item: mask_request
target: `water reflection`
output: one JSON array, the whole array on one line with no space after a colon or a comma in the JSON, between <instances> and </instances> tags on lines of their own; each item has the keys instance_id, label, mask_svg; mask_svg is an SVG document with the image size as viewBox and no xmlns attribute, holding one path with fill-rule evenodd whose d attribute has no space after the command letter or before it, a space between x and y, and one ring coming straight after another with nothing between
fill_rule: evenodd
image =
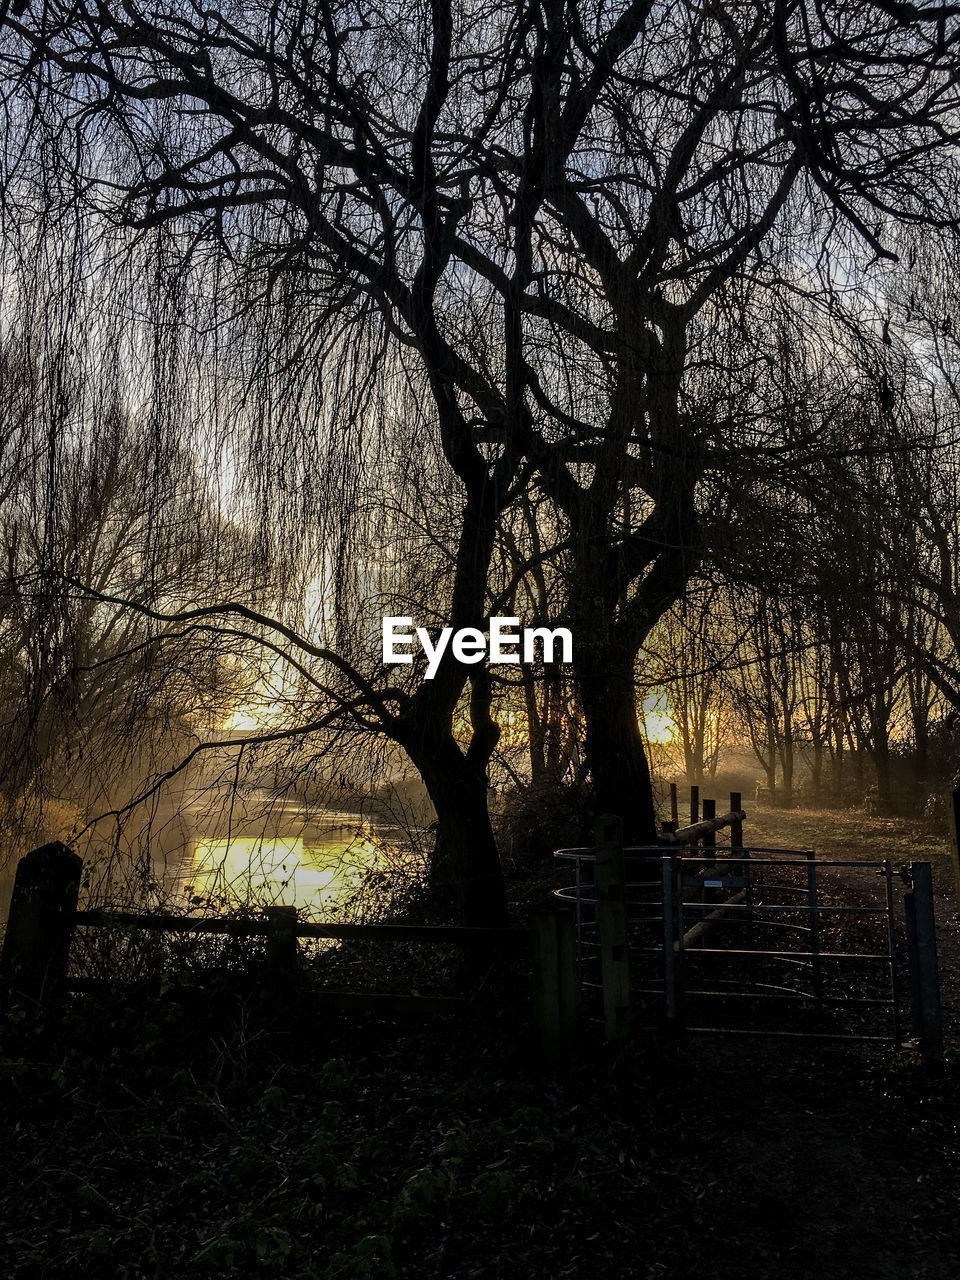
<instances>
[{"instance_id":1,"label":"water reflection","mask_svg":"<svg viewBox=\"0 0 960 1280\"><path fill-rule=\"evenodd\" d=\"M311 918L342 918L371 871L377 869L406 875L415 874L414 855L400 830L347 811L309 809L287 801L257 806L257 797L245 797L243 805L234 797L229 806L199 802L159 808L146 822L128 823L120 834L106 822L77 847L85 863L80 905L127 909L152 908L213 912L275 904L298 906ZM14 859L0 867L0 922L6 918L15 863Z\"/></svg>"},{"instance_id":2,"label":"water reflection","mask_svg":"<svg viewBox=\"0 0 960 1280\"><path fill-rule=\"evenodd\" d=\"M196 840L191 854L177 870L180 891L193 906L208 905L230 908L251 903L293 905L330 915L360 888L366 873L381 864L383 847L367 834L358 834L356 828L330 828L326 840L306 842L302 836L211 838Z\"/></svg>"}]
</instances>

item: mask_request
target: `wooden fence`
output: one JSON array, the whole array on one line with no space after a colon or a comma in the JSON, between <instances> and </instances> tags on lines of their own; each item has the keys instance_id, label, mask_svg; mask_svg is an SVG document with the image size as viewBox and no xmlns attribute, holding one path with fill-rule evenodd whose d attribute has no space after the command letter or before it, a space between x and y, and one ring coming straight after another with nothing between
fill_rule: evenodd
<instances>
[{"instance_id":1,"label":"wooden fence","mask_svg":"<svg viewBox=\"0 0 960 1280\"><path fill-rule=\"evenodd\" d=\"M199 918L167 914L77 909L82 860L62 844L51 843L27 854L18 865L0 963L0 989L5 1001L36 1009L60 1003L69 990L87 989L103 983L71 980L69 973L70 946L76 929L108 929L265 939L262 983L275 989L291 988L301 979L300 940L363 941L369 943L443 944L456 946L469 955L487 958L499 953L530 957L531 981L528 997L490 1001L468 996L438 996L311 988L311 997L323 1008L370 1011L386 1015L408 1014L499 1013L533 1021L544 1060L553 1065L568 1065L575 1055L579 1009L575 927L572 913L554 909L534 915L530 928L479 928L385 924L317 923L300 920L297 907L267 906L260 918Z\"/></svg>"},{"instance_id":2,"label":"wooden fence","mask_svg":"<svg viewBox=\"0 0 960 1280\"><path fill-rule=\"evenodd\" d=\"M69 989L80 986L68 976L71 941L77 928L264 938L263 984L283 988L300 980L300 941L323 939L380 943L447 944L481 957L505 952L530 959L531 984L525 999L487 1000L471 997L311 989L318 1006L373 1011L389 1015L500 1012L532 1021L546 1062L568 1065L576 1054L580 1008L577 914L561 906L534 916L529 929L487 929L435 926L311 923L300 919L296 907L267 907L260 918L207 918L130 912L77 910L82 860L63 845L54 843L28 853L19 863L0 961L0 999L35 1008L59 1002ZM621 819L607 815L597 820L591 849L559 851L557 856L588 855L595 860L595 885L605 1032L610 1040L623 1036L628 1028L632 1006L628 910ZM717 817L715 804L691 787L689 824L680 829L676 786L671 787L671 821L665 824L660 844L642 852L660 863L695 847L701 868L678 889L681 901L701 896L720 858L726 868L725 883L752 865L743 841L744 814L738 793L731 793L729 812ZM907 957L912 1028L928 1062L943 1060L932 895L928 863L914 863L910 870L914 892L906 895ZM674 952L696 945L734 909L749 922L752 910L742 889L717 904L678 939L666 938L669 922L665 916L663 950L665 972L675 963ZM951 796L955 832L960 823L960 789ZM717 832L730 828L730 846L717 847ZM960 899L960 850L954 842L954 862Z\"/></svg>"}]
</instances>

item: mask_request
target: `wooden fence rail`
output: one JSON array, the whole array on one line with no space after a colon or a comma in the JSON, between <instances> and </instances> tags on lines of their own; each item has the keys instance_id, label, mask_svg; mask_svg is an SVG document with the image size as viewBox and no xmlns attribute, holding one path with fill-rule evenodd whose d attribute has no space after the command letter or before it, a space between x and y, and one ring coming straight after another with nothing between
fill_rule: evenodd
<instances>
[{"instance_id":1,"label":"wooden fence rail","mask_svg":"<svg viewBox=\"0 0 960 1280\"><path fill-rule=\"evenodd\" d=\"M469 945L478 941L504 946L529 944L529 930L522 928L481 928L475 927L340 923L311 923L294 916L293 932L298 939L360 940L386 942L427 942ZM75 925L99 927L128 927L146 930L249 937L268 937L270 932L269 916L242 918L220 917L198 918L170 914L93 910L77 910L72 917ZM296 913L296 907L267 907L265 913L281 911Z\"/></svg>"},{"instance_id":2,"label":"wooden fence rail","mask_svg":"<svg viewBox=\"0 0 960 1280\"><path fill-rule=\"evenodd\" d=\"M70 988L88 990L102 984L89 980L69 981L70 942L76 929L104 929L265 939L264 985L281 988L296 981L299 971L299 940L453 945L476 957L505 952L530 956L532 977L531 992L527 999L492 1000L466 996L401 995L387 992L321 990L314 992L319 1006L393 1014L412 1013L498 1012L533 1019L544 1058L550 1065L568 1066L575 1055L580 994L576 970L576 932L572 918L560 908L534 917L529 928L488 928L392 924L316 923L300 920L296 907L274 906L265 908L262 916L197 918L164 913L76 909L83 862L62 844L51 844L28 854L19 862L0 959L0 1002L35 1009L57 1005Z\"/></svg>"},{"instance_id":3,"label":"wooden fence rail","mask_svg":"<svg viewBox=\"0 0 960 1280\"><path fill-rule=\"evenodd\" d=\"M695 844L703 840L711 847L715 841L711 840L719 830L741 824L747 816L745 810L737 809L720 816L711 817L677 831L665 832L661 838L668 845L684 845ZM704 801L705 806L710 802Z\"/></svg>"}]
</instances>

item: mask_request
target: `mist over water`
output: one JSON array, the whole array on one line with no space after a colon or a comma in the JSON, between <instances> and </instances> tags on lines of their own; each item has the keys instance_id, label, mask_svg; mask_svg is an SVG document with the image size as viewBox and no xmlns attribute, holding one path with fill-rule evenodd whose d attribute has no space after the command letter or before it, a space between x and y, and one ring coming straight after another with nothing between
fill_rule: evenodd
<instances>
[{"instance_id":1,"label":"mist over water","mask_svg":"<svg viewBox=\"0 0 960 1280\"><path fill-rule=\"evenodd\" d=\"M296 906L310 918L342 918L371 871L398 872L411 865L409 846L400 828L355 812L311 806L258 793L235 794L226 799L204 792L159 804L147 818L130 818L118 829L115 822L104 820L76 847L85 862L79 905L132 909L151 907L177 911L192 910L214 913L270 905ZM6 919L17 863L13 857L0 868L0 919Z\"/></svg>"}]
</instances>

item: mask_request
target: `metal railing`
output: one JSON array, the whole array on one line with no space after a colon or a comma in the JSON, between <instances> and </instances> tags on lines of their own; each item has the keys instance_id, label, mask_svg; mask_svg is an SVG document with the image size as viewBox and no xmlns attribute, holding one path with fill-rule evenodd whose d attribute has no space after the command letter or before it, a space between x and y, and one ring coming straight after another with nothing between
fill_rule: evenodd
<instances>
[{"instance_id":1,"label":"metal railing","mask_svg":"<svg viewBox=\"0 0 960 1280\"><path fill-rule=\"evenodd\" d=\"M761 847L631 846L603 849L598 845L557 850L555 859L572 867L575 881L555 891L559 901L572 905L575 914L579 973L586 992L606 990L618 938L604 940L604 902L612 892L598 873L598 863L612 856L621 876L623 964L630 972L616 977L621 991L627 983L632 1018L687 1030L904 1043L905 1014L926 1058L943 1056L930 864L918 863L898 871L889 860L818 859L812 850ZM895 888L902 879L914 887L904 895L906 938L898 940Z\"/></svg>"}]
</instances>

